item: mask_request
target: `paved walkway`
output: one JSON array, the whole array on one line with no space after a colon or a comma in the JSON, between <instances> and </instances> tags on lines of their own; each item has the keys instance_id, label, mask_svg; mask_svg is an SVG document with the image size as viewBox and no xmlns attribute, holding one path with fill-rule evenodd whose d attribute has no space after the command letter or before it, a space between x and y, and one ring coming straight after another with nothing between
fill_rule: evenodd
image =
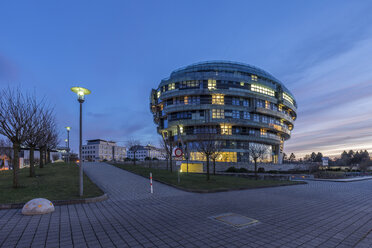
<instances>
[{"instance_id":1,"label":"paved walkway","mask_svg":"<svg viewBox=\"0 0 372 248\"><path fill-rule=\"evenodd\" d=\"M310 181L308 185L302 185L205 194L188 193L154 182L155 195L148 194L148 180L106 164L91 163L86 165L86 173L109 194L110 200L98 203L63 206L56 207L56 211L52 214L40 216L22 216L19 210L0 210L0 247L145 247L372 247L372 180L344 184L329 182ZM259 220L259 224L239 230L209 218L226 212L231 212L247 216Z\"/></svg>"}]
</instances>

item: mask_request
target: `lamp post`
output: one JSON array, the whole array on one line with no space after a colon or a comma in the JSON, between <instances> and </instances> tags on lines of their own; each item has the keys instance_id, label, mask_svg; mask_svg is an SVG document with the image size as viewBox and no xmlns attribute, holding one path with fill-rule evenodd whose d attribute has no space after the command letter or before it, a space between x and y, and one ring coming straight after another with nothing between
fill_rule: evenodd
<instances>
[{"instance_id":1,"label":"lamp post","mask_svg":"<svg viewBox=\"0 0 372 248\"><path fill-rule=\"evenodd\" d=\"M65 139L65 145L67 148L68 139ZM67 162L67 155L65 155L65 159L64 160L66 164ZM67 152L68 154L68 150L66 150Z\"/></svg>"},{"instance_id":2,"label":"lamp post","mask_svg":"<svg viewBox=\"0 0 372 248\"><path fill-rule=\"evenodd\" d=\"M69 140L69 134L71 127L67 126L68 127L65 127L67 131L67 142L66 140L67 146L67 161L65 162L69 163L70 161L69 150L70 152L69 143L70 138Z\"/></svg>"},{"instance_id":3,"label":"lamp post","mask_svg":"<svg viewBox=\"0 0 372 248\"><path fill-rule=\"evenodd\" d=\"M79 195L82 196L83 196L83 175L82 156L82 105L85 99L84 98L85 95L89 95L91 92L91 91L85 88L81 87L72 87L71 90L72 91L76 93L77 93L78 99L79 104L80 102L80 120L79 140Z\"/></svg>"}]
</instances>

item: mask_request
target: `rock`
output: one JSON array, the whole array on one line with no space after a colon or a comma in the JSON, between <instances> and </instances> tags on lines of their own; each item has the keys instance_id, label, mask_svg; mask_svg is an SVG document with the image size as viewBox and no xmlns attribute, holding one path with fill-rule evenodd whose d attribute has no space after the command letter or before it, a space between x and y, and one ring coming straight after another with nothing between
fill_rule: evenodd
<instances>
[{"instance_id":1,"label":"rock","mask_svg":"<svg viewBox=\"0 0 372 248\"><path fill-rule=\"evenodd\" d=\"M42 198L36 198L31 200L25 204L22 210L22 214L25 215L37 215L50 213L54 211L55 210L54 206L52 202L46 199Z\"/></svg>"}]
</instances>

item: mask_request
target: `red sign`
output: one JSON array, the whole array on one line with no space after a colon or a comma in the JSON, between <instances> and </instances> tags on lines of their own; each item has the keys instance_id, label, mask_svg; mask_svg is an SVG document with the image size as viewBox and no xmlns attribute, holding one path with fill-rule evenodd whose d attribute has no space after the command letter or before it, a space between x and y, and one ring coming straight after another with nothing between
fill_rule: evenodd
<instances>
[{"instance_id":1,"label":"red sign","mask_svg":"<svg viewBox=\"0 0 372 248\"><path fill-rule=\"evenodd\" d=\"M182 157L183 153L181 149L180 148L176 148L174 151L174 155L177 157Z\"/></svg>"}]
</instances>

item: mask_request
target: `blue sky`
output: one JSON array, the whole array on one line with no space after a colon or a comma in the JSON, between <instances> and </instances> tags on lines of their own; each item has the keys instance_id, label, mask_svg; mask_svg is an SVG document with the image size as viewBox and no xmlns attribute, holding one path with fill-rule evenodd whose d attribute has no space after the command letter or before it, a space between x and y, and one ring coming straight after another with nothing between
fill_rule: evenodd
<instances>
[{"instance_id":1,"label":"blue sky","mask_svg":"<svg viewBox=\"0 0 372 248\"><path fill-rule=\"evenodd\" d=\"M72 126L71 141L76 151L78 141L78 106L75 96L69 90L70 86L80 85L92 90L84 106L84 139L99 138L124 142L131 137L156 144L159 138L149 110L149 95L151 88L155 87L175 69L196 62L208 60L231 60L255 65L271 73L282 81L292 91L298 102L298 118L291 138L285 145L286 152L294 152L298 157L313 151L319 151L329 155L337 155L344 149L367 149L372 153L372 26L372 1L162 1L9 1L0 1L0 87L14 85L36 93L40 97L46 96L55 108L60 129L62 135L64 126Z\"/></svg>"}]
</instances>

